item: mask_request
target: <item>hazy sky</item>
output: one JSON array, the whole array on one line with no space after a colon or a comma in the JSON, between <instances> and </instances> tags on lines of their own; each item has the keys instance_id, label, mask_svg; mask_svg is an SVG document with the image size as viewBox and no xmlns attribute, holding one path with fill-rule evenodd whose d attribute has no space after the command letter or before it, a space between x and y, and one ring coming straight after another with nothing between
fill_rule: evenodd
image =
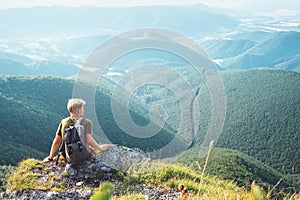
<instances>
[{"instance_id":1,"label":"hazy sky","mask_svg":"<svg viewBox=\"0 0 300 200\"><path fill-rule=\"evenodd\" d=\"M0 9L3 9L15 7L21 7L44 6L59 5L72 6L93 5L102 7L119 6L126 6L149 5L184 5L198 3L203 3L209 6L215 7L240 9L247 10L270 10L283 8L288 9L293 9L295 10L300 9L300 0L0 0Z\"/></svg>"}]
</instances>

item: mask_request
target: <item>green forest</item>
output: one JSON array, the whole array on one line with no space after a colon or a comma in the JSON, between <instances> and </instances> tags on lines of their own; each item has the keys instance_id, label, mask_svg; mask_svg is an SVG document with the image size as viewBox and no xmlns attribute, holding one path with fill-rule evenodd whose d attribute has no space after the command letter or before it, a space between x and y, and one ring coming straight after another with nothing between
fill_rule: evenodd
<instances>
[{"instance_id":1,"label":"green forest","mask_svg":"<svg viewBox=\"0 0 300 200\"><path fill-rule=\"evenodd\" d=\"M217 151L217 158L221 166L211 163L209 174L223 174L225 178L232 179L249 186L251 178L259 177L261 182L266 182L272 185L282 178L282 187L289 186L299 189L300 157L300 149L298 148L300 140L300 74L295 72L263 70L252 70L221 73L224 82L227 104L226 118L223 131L219 139L216 143L216 147L225 149ZM48 154L53 139L60 120L68 115L66 107L67 101L72 95L74 80L61 78L47 77L30 77L0 76L0 114L2 122L0 126L1 133L0 150L4 152L0 156L0 165L16 165L20 161L29 157L41 159ZM164 107L168 107L173 117L158 134L149 138L136 138L125 133L120 129L114 120L111 108L111 99L110 84L105 85L97 88L95 95L97 116L101 123L102 129L111 142L125 146L141 148L146 151L157 150L169 143L176 133L176 125L179 121L177 116L178 110L176 101L172 100L168 101L168 92L163 92L164 88L147 88L154 94L160 94L162 99L167 99ZM197 99L201 105L200 126L191 150L198 148L203 140L210 117L210 103L207 89L204 84ZM143 102L146 98L148 103L154 100L141 91L138 97L140 99L130 103L130 113L133 119L137 124L144 125L149 122L148 112ZM225 148L244 153L238 156ZM4 167L1 174L8 172L10 168ZM241 170L233 170L233 166L241 166ZM224 174L222 170L228 170ZM248 178L242 177L246 174Z\"/></svg>"},{"instance_id":2,"label":"green forest","mask_svg":"<svg viewBox=\"0 0 300 200\"><path fill-rule=\"evenodd\" d=\"M291 72L276 70L250 70L248 71L242 71L222 72L221 74L224 85L226 97L226 113L224 126L218 141L215 141L217 147L237 150L253 157L261 162L274 168L284 174L300 174L300 148L297 148L300 143L300 74L296 72ZM156 103L162 105L169 114L168 123L173 129L177 130L179 123L189 125L188 123L180 121L180 110L177 103L174 99L174 95L165 92L166 88L158 87L152 85L147 87L143 93L138 94L142 104L146 107L152 103ZM199 87L199 94L197 97L199 104L199 124L198 131L192 146L197 147L202 143L207 131L211 116L210 94L208 88L203 79L195 79L194 73L185 70L187 79L191 81L191 84L194 88L196 92Z\"/></svg>"},{"instance_id":3,"label":"green forest","mask_svg":"<svg viewBox=\"0 0 300 200\"><path fill-rule=\"evenodd\" d=\"M28 157L32 157L41 159L48 154L53 139L60 120L69 115L66 107L68 99L72 98L72 91L74 80L48 77L8 77L2 76L0 79L0 105L1 109L0 114L2 121L0 126L2 138L0 150L7 153L0 155L0 165L15 165L21 160ZM135 138L125 133L119 129L113 118L110 103L111 100L109 96L98 90L96 91L95 98L100 100L96 107L97 116L101 123L102 128L106 136L114 143L131 147L137 147L146 150L158 149L167 144L175 135L166 129L162 129L157 135L145 139ZM136 112L131 112L132 118L140 124L146 124L149 120Z\"/></svg>"},{"instance_id":4,"label":"green forest","mask_svg":"<svg viewBox=\"0 0 300 200\"><path fill-rule=\"evenodd\" d=\"M300 173L300 148L299 148L300 140L300 74L294 72L263 70L257 70L253 71L233 72L223 74L223 78L226 92L227 102L227 109L226 118L223 131L217 143L219 147L234 149L245 153L285 174L293 174Z\"/></svg>"}]
</instances>

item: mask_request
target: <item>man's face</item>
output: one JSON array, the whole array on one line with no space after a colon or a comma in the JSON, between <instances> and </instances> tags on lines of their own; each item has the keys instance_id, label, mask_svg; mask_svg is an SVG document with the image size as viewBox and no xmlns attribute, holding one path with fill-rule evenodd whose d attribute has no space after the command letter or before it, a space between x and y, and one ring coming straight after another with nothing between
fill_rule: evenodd
<instances>
[{"instance_id":1,"label":"man's face","mask_svg":"<svg viewBox=\"0 0 300 200\"><path fill-rule=\"evenodd\" d=\"M78 111L78 113L79 117L83 117L84 115L84 106L82 106Z\"/></svg>"}]
</instances>

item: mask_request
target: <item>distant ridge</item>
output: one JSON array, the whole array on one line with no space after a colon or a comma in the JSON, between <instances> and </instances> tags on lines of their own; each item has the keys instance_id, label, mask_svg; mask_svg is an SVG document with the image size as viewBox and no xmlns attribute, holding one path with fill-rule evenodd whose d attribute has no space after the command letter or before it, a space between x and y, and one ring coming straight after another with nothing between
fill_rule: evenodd
<instances>
[{"instance_id":1,"label":"distant ridge","mask_svg":"<svg viewBox=\"0 0 300 200\"><path fill-rule=\"evenodd\" d=\"M244 52L236 56L225 60L222 64L226 69L243 69L264 68L277 69L295 71L300 72L300 63L298 58L300 57L300 32L290 31L292 32L276 32L271 34L264 40L255 45L248 49Z\"/></svg>"},{"instance_id":2,"label":"distant ridge","mask_svg":"<svg viewBox=\"0 0 300 200\"><path fill-rule=\"evenodd\" d=\"M208 7L201 4L187 6L143 6L123 8L104 8L89 6L78 7L76 8L60 6L46 7L16 8L0 10L0 23L4 31L0 32L3 38L15 36L29 37L36 36L43 36L68 35L74 33L79 34L100 34L112 32L114 33L138 28L153 27L166 28L185 33L187 35L204 33L216 31L220 29L235 27L239 22L235 19L225 14Z\"/></svg>"}]
</instances>

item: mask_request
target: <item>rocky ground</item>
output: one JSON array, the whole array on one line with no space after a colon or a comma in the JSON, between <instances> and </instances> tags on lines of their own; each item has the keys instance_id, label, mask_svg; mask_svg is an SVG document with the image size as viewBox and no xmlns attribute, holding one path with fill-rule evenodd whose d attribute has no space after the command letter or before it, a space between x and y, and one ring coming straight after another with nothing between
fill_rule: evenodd
<instances>
[{"instance_id":1,"label":"rocky ground","mask_svg":"<svg viewBox=\"0 0 300 200\"><path fill-rule=\"evenodd\" d=\"M0 194L0 199L44 199L48 200L53 199L88 199L92 196L94 188L98 188L102 182L109 182L115 185L114 197L117 197L124 194L124 192L129 193L137 192L142 193L145 197L145 199L166 199L172 200L181 195L181 194L177 189L147 188L145 184L128 185L125 192L120 179L120 173L122 176L127 173L125 171L132 165L141 162L149 162L147 155L138 149L125 148L117 145L114 145L109 151L103 152L97 155L93 158L80 165L74 166L67 164L63 161L60 161L57 166L54 162L42 163L42 167L32 169L32 173L38 174L39 178L38 183L43 184L50 181L49 188L46 190L32 190L12 191L8 189L3 193ZM58 187L65 191L59 191Z\"/></svg>"}]
</instances>

